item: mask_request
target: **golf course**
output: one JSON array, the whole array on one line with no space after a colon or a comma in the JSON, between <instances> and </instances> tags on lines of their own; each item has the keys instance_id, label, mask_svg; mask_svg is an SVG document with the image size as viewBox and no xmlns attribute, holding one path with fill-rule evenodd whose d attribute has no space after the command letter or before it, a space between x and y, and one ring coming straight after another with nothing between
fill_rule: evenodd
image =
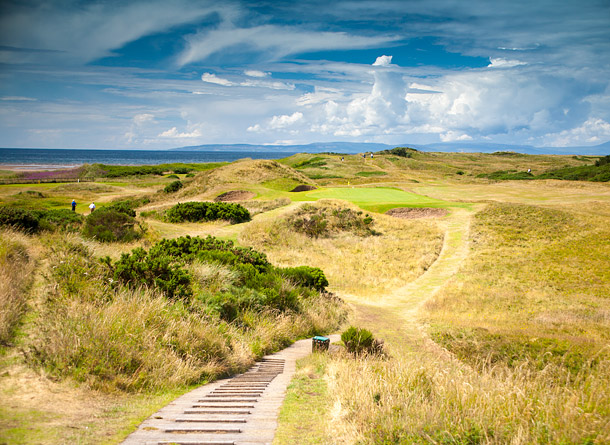
<instances>
[{"instance_id":1,"label":"golf course","mask_svg":"<svg viewBox=\"0 0 610 445\"><path fill-rule=\"evenodd\" d=\"M403 148L362 155L302 153L276 161L245 159L225 164L167 164L157 171L145 171L143 166L84 165L77 170L84 180L19 180L14 171L0 171L0 444L121 443L144 420L180 396L204 384L245 371L264 356L315 335L360 333L300 360L280 411L274 444L602 444L610 441L610 157L527 155L515 153L430 153Z\"/></svg>"}]
</instances>

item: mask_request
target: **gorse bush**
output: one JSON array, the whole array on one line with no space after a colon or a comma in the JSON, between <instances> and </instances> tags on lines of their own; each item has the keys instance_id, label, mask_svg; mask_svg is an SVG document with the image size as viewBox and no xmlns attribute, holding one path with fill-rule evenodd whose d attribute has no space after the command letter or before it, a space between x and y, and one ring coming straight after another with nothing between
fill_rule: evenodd
<instances>
[{"instance_id":1,"label":"gorse bush","mask_svg":"<svg viewBox=\"0 0 610 445\"><path fill-rule=\"evenodd\" d=\"M373 222L373 218L367 214L363 216L363 212L353 210L349 208L338 208L333 206L305 204L288 218L288 224L297 231L313 238L328 237L337 232L350 232L360 236L368 236L378 234L372 228Z\"/></svg>"},{"instance_id":2,"label":"gorse bush","mask_svg":"<svg viewBox=\"0 0 610 445\"><path fill-rule=\"evenodd\" d=\"M293 281L295 284L313 288L319 291L324 291L329 283L321 269L315 267L303 266L291 268L285 268L282 272L285 277Z\"/></svg>"},{"instance_id":3,"label":"gorse bush","mask_svg":"<svg viewBox=\"0 0 610 445\"><path fill-rule=\"evenodd\" d=\"M29 233L33 233L39 231L39 220L32 211L20 208L0 207L0 226L14 229L24 231Z\"/></svg>"},{"instance_id":4,"label":"gorse bush","mask_svg":"<svg viewBox=\"0 0 610 445\"><path fill-rule=\"evenodd\" d=\"M363 354L361 353L377 354L381 353L383 349L383 343L375 339L372 333L365 329L351 326L341 334L341 339L345 346L347 351L354 354Z\"/></svg>"},{"instance_id":5,"label":"gorse bush","mask_svg":"<svg viewBox=\"0 0 610 445\"><path fill-rule=\"evenodd\" d=\"M177 180L172 182L164 187L164 192L167 193L174 193L181 189L185 185L179 180Z\"/></svg>"},{"instance_id":6,"label":"gorse bush","mask_svg":"<svg viewBox=\"0 0 610 445\"><path fill-rule=\"evenodd\" d=\"M157 289L172 299L178 298L194 304L203 303L226 319L232 320L245 308L260 309L267 308L297 310L300 298L312 295L312 291L322 291L329 284L321 269L308 267L283 269L275 267L268 262L266 256L250 248L235 247L231 241L223 241L212 237L202 238L188 236L170 240L165 239L154 245L148 252L141 248L136 248L129 254L123 254L119 260L113 263L107 257L103 262L109 267L113 280L120 284L134 288L143 286ZM189 272L188 265L194 262L216 264L228 267L236 275L235 286L229 286L230 293L216 290L212 292L197 285L203 282ZM287 286L285 282L288 277L295 286Z\"/></svg>"},{"instance_id":7,"label":"gorse bush","mask_svg":"<svg viewBox=\"0 0 610 445\"><path fill-rule=\"evenodd\" d=\"M209 221L218 220L227 220L234 224L249 221L251 216L248 210L239 204L216 202L189 202L185 203L180 203L172 207L166 211L166 220L172 223Z\"/></svg>"},{"instance_id":8,"label":"gorse bush","mask_svg":"<svg viewBox=\"0 0 610 445\"><path fill-rule=\"evenodd\" d=\"M137 391L170 388L203 382L231 372L243 371L255 358L285 346L298 337L321 334L337 327L346 314L340 302L306 286L298 286L285 279L282 269L272 266L263 254L212 238L181 238L159 242L147 251L139 248L115 261L107 257L99 260L75 238L53 236L46 244L51 265L49 293L44 300L25 349L27 360L36 367L42 366L56 378L70 377L98 389L110 391Z\"/></svg>"},{"instance_id":9,"label":"gorse bush","mask_svg":"<svg viewBox=\"0 0 610 445\"><path fill-rule=\"evenodd\" d=\"M42 231L77 231L81 226L84 220L82 215L67 209L39 210L33 210L9 207L0 207L0 226L11 228L29 233L36 233Z\"/></svg>"},{"instance_id":10,"label":"gorse bush","mask_svg":"<svg viewBox=\"0 0 610 445\"><path fill-rule=\"evenodd\" d=\"M129 242L139 238L141 233L135 230L136 219L126 213L109 208L102 208L92 213L86 217L82 232L84 236L102 242Z\"/></svg>"}]
</instances>

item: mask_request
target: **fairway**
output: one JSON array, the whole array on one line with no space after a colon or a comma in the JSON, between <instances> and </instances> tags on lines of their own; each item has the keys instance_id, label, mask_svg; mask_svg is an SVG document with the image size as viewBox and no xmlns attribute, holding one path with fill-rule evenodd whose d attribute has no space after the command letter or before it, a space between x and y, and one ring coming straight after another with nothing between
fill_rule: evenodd
<instances>
[{"instance_id":1,"label":"fairway","mask_svg":"<svg viewBox=\"0 0 610 445\"><path fill-rule=\"evenodd\" d=\"M336 199L345 200L353 203L366 210L382 213L392 208L401 207L435 207L439 208L452 207L461 207L468 206L468 204L448 202L404 191L399 189L386 187L378 187L376 188L328 188L299 193L297 196L290 196L293 201L310 201L322 199Z\"/></svg>"}]
</instances>

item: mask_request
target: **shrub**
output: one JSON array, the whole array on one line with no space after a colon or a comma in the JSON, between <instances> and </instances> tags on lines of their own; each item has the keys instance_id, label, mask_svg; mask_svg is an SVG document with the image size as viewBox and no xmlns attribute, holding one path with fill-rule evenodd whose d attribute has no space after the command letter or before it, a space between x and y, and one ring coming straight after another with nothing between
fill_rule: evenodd
<instances>
[{"instance_id":1,"label":"shrub","mask_svg":"<svg viewBox=\"0 0 610 445\"><path fill-rule=\"evenodd\" d=\"M345 346L348 352L355 354L369 353L370 354L380 354L383 350L383 343L380 341L375 339L370 331L352 326L351 326L341 334L341 339Z\"/></svg>"},{"instance_id":2,"label":"shrub","mask_svg":"<svg viewBox=\"0 0 610 445\"><path fill-rule=\"evenodd\" d=\"M164 191L166 193L172 193L176 192L182 188L183 188L183 184L180 180L176 180L165 186Z\"/></svg>"},{"instance_id":3,"label":"shrub","mask_svg":"<svg viewBox=\"0 0 610 445\"><path fill-rule=\"evenodd\" d=\"M190 178L195 177L195 174L191 173L189 173L185 175L186 178Z\"/></svg>"},{"instance_id":4,"label":"shrub","mask_svg":"<svg viewBox=\"0 0 610 445\"><path fill-rule=\"evenodd\" d=\"M62 231L75 232L79 230L82 225L85 218L84 216L68 209L56 209L54 210L34 211L33 213L38 216L40 230L57 231Z\"/></svg>"},{"instance_id":5,"label":"shrub","mask_svg":"<svg viewBox=\"0 0 610 445\"><path fill-rule=\"evenodd\" d=\"M189 202L187 203L179 203L166 211L166 220L171 223L209 221L221 219L222 220L227 220L234 224L250 220L250 214L247 209L239 204L217 202Z\"/></svg>"},{"instance_id":6,"label":"shrub","mask_svg":"<svg viewBox=\"0 0 610 445\"><path fill-rule=\"evenodd\" d=\"M162 291L168 298L186 298L192 295L191 283L190 276L173 257L156 252L150 253L141 248L136 248L129 254L122 254L120 259L112 266L113 272L113 279L131 287L136 287L140 286L149 287L155 287ZM105 259L104 262L110 266L110 259Z\"/></svg>"},{"instance_id":7,"label":"shrub","mask_svg":"<svg viewBox=\"0 0 610 445\"><path fill-rule=\"evenodd\" d=\"M84 236L103 242L115 242L113 241L128 242L139 238L140 234L134 229L136 223L135 218L125 213L109 208L102 208L92 213L86 217L84 226L82 232Z\"/></svg>"},{"instance_id":8,"label":"shrub","mask_svg":"<svg viewBox=\"0 0 610 445\"><path fill-rule=\"evenodd\" d=\"M418 151L416 150L411 148L401 147L397 147L390 150L385 150L377 152L379 154L387 154L394 155L406 158L411 158L413 154L414 153Z\"/></svg>"},{"instance_id":9,"label":"shrub","mask_svg":"<svg viewBox=\"0 0 610 445\"><path fill-rule=\"evenodd\" d=\"M179 179L179 177L178 176L174 174L169 174L171 175L167 175L166 178L171 179Z\"/></svg>"},{"instance_id":10,"label":"shrub","mask_svg":"<svg viewBox=\"0 0 610 445\"><path fill-rule=\"evenodd\" d=\"M187 167L176 167L175 169L174 167L173 173L177 175L178 174L188 174L188 173L193 170Z\"/></svg>"},{"instance_id":11,"label":"shrub","mask_svg":"<svg viewBox=\"0 0 610 445\"><path fill-rule=\"evenodd\" d=\"M317 206L305 204L292 215L288 219L288 224L296 231L302 233L312 238L327 237L331 236L333 232L345 231L353 233L360 236L368 236L378 234L372 228L374 220L368 213L364 217L362 211L357 211L347 208L341 208L321 205Z\"/></svg>"},{"instance_id":12,"label":"shrub","mask_svg":"<svg viewBox=\"0 0 610 445\"><path fill-rule=\"evenodd\" d=\"M20 208L0 207L0 226L12 228L29 233L33 233L39 231L39 218L31 211Z\"/></svg>"},{"instance_id":13,"label":"shrub","mask_svg":"<svg viewBox=\"0 0 610 445\"><path fill-rule=\"evenodd\" d=\"M282 274L287 278L293 281L295 284L312 288L321 291L325 290L329 283L324 273L320 268L305 266L300 266L298 267L282 269Z\"/></svg>"}]
</instances>

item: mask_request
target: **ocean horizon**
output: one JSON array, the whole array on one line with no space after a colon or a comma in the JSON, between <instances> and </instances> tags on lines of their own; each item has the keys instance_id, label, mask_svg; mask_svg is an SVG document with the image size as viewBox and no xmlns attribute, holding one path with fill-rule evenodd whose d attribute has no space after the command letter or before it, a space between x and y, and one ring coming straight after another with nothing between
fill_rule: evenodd
<instances>
[{"instance_id":1,"label":"ocean horizon","mask_svg":"<svg viewBox=\"0 0 610 445\"><path fill-rule=\"evenodd\" d=\"M4 166L15 168L31 169L36 168L70 168L86 164L92 164L97 163L115 165L154 165L168 163L190 163L231 162L244 158L261 159L278 159L290 156L297 152L273 151L189 151L167 150L132 150L88 149L46 149L24 148L0 148L0 169Z\"/></svg>"}]
</instances>

